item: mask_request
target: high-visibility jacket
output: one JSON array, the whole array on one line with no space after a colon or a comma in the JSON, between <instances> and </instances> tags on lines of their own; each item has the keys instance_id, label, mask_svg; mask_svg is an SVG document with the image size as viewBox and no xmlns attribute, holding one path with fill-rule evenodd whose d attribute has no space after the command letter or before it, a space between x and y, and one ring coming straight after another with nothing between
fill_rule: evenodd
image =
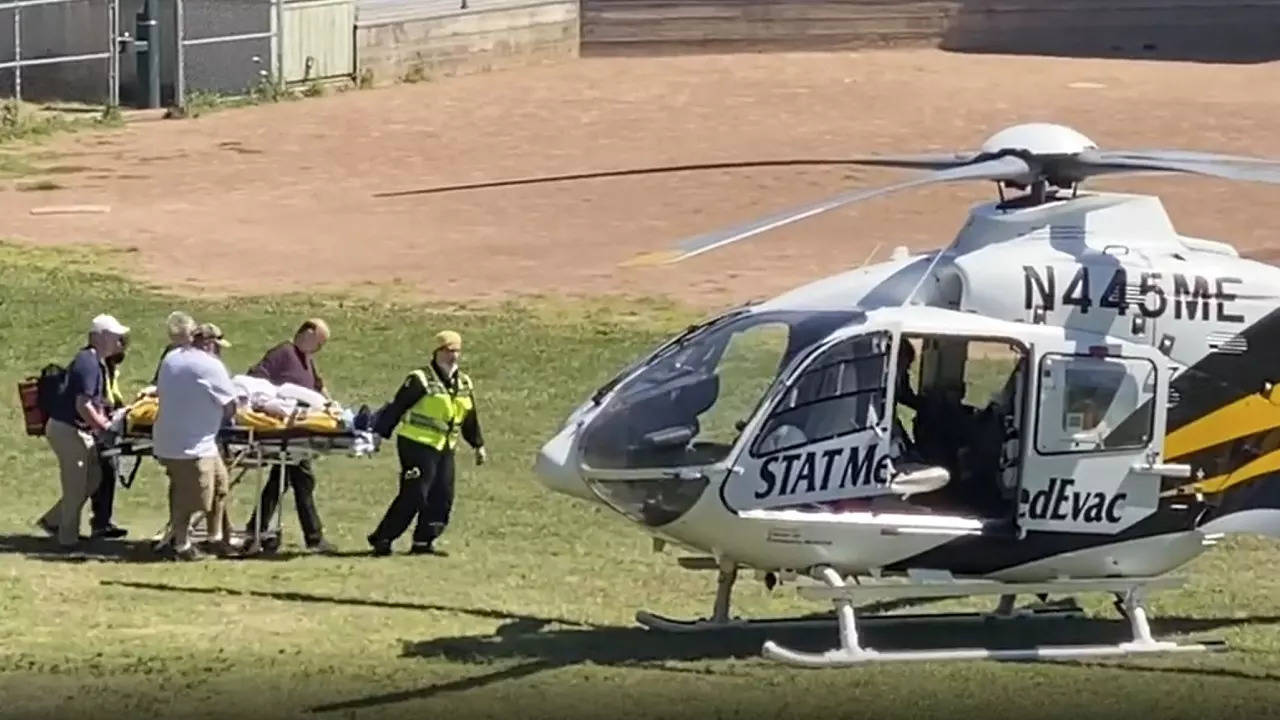
<instances>
[{"instance_id":1,"label":"high-visibility jacket","mask_svg":"<svg viewBox=\"0 0 1280 720\"><path fill-rule=\"evenodd\" d=\"M118 386L119 374L119 366L109 367L105 363L102 365L105 391L105 397L107 405L112 408L118 408L125 406L125 399Z\"/></svg>"},{"instance_id":2,"label":"high-visibility jacket","mask_svg":"<svg viewBox=\"0 0 1280 720\"><path fill-rule=\"evenodd\" d=\"M421 381L426 393L405 412L396 429L396 434L438 450L453 449L457 445L461 432L461 426L468 413L474 408L473 386L469 377L459 370L455 389L451 388L439 380L434 374L429 375L424 370L416 370L412 373Z\"/></svg>"}]
</instances>

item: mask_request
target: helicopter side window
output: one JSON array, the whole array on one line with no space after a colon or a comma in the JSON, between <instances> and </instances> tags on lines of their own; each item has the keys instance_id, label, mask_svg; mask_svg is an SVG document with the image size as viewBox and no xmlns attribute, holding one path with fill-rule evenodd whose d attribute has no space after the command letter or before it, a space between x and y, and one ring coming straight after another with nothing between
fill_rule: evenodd
<instances>
[{"instance_id":1,"label":"helicopter side window","mask_svg":"<svg viewBox=\"0 0 1280 720\"><path fill-rule=\"evenodd\" d=\"M752 450L753 455L771 453L830 439L869 428L884 417L887 387L889 380L888 353L891 346L889 333L876 333L847 339L824 351L792 384L775 404Z\"/></svg>"},{"instance_id":2,"label":"helicopter side window","mask_svg":"<svg viewBox=\"0 0 1280 720\"><path fill-rule=\"evenodd\" d=\"M1049 355L1042 360L1041 375L1042 410L1037 430L1037 450L1045 454L1140 448L1146 445L1152 437L1156 370L1152 362L1142 359L1083 356Z\"/></svg>"}]
</instances>

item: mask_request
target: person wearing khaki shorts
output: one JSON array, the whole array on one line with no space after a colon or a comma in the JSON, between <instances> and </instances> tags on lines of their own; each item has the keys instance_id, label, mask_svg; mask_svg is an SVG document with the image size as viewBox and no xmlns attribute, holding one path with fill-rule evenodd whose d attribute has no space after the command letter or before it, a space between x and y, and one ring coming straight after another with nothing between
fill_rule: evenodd
<instances>
[{"instance_id":1,"label":"person wearing khaki shorts","mask_svg":"<svg viewBox=\"0 0 1280 720\"><path fill-rule=\"evenodd\" d=\"M203 512L209 519L211 535L214 528L222 529L221 519L217 508L222 507L229 490L229 474L220 454L190 459L159 458L159 462L165 469L170 481L170 526L172 530L172 547L176 549L190 547L190 531L192 518L196 512Z\"/></svg>"},{"instance_id":2,"label":"person wearing khaki shorts","mask_svg":"<svg viewBox=\"0 0 1280 720\"><path fill-rule=\"evenodd\" d=\"M191 337L193 342L183 344L165 355L158 372L156 385L159 404L152 434L154 458L164 466L170 479L170 508L172 541L167 547L176 560L199 560L203 555L190 543L190 524L195 511L204 511L209 518L210 530L225 528L224 511L229 482L217 442L217 435L224 422L233 417L237 406L237 392L224 365L206 342L194 342L198 333L193 320L187 316L171 321L182 326L170 328L170 336ZM228 538L220 538L219 554L229 554Z\"/></svg>"}]
</instances>

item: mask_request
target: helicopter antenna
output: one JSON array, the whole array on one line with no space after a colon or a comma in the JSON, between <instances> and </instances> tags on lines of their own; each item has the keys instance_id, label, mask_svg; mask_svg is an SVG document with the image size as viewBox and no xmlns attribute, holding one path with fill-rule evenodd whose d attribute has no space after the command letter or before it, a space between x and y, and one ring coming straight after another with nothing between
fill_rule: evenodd
<instances>
[{"instance_id":1,"label":"helicopter antenna","mask_svg":"<svg viewBox=\"0 0 1280 720\"><path fill-rule=\"evenodd\" d=\"M911 292L904 299L899 307L905 307L914 297L920 288L924 281L931 273L936 264L941 257L946 252L947 248L940 248L935 255L927 267L925 271L917 281Z\"/></svg>"}]
</instances>

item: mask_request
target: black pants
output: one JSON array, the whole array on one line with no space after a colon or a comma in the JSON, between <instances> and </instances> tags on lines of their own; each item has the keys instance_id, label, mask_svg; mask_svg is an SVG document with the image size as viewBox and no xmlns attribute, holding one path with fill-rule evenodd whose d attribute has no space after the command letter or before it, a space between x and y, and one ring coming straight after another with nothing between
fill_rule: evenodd
<instances>
[{"instance_id":1,"label":"black pants","mask_svg":"<svg viewBox=\"0 0 1280 720\"><path fill-rule=\"evenodd\" d=\"M111 526L115 493L115 487L117 482L116 463L114 458L100 458L101 476L101 482L90 498L91 510L91 518L90 525L92 529L102 529Z\"/></svg>"},{"instance_id":2,"label":"black pants","mask_svg":"<svg viewBox=\"0 0 1280 720\"><path fill-rule=\"evenodd\" d=\"M323 538L322 525L314 500L315 479L309 461L302 461L298 465L286 465L285 489L293 488L296 509L306 545L313 546L319 543ZM279 466L273 466L261 498L259 508L250 518L246 527L246 533L252 535L258 516L263 517L261 530L265 536L270 520L274 515L280 493L281 472Z\"/></svg>"},{"instance_id":3,"label":"black pants","mask_svg":"<svg viewBox=\"0 0 1280 720\"><path fill-rule=\"evenodd\" d=\"M440 536L448 525L454 498L455 455L452 450L439 451L419 443L397 436L397 449L401 467L398 494L391 503L373 534L374 541L391 542L402 536L416 516L418 521L413 534L414 545L428 544Z\"/></svg>"}]
</instances>

